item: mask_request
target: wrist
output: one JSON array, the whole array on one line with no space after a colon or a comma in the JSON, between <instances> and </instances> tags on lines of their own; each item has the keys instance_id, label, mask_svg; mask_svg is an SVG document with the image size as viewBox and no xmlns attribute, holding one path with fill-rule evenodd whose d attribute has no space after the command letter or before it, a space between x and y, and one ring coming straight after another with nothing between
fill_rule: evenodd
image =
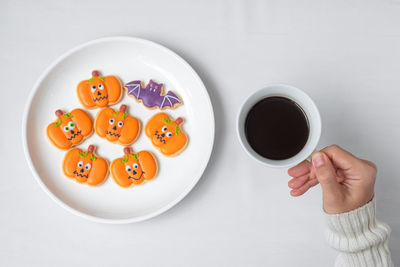
<instances>
[{"instance_id":1,"label":"wrist","mask_svg":"<svg viewBox=\"0 0 400 267\"><path fill-rule=\"evenodd\" d=\"M374 198L374 192L372 189L369 193L365 192L361 193L364 195L357 197L354 201L351 197L357 196L356 194L352 194L352 196L342 196L344 195L339 196L327 197L323 196L323 209L326 214L332 214L330 215L338 214L347 213L357 209L371 202Z\"/></svg>"}]
</instances>

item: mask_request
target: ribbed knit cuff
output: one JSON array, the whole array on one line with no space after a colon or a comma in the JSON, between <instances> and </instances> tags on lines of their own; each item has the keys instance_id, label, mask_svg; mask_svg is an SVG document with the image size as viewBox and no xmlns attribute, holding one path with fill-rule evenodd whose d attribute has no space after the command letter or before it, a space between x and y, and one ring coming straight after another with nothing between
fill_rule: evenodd
<instances>
[{"instance_id":1,"label":"ribbed knit cuff","mask_svg":"<svg viewBox=\"0 0 400 267\"><path fill-rule=\"evenodd\" d=\"M327 238L329 245L343 253L337 258L336 266L392 266L390 258L390 253L387 247L387 241L390 230L388 226L376 220L375 215L375 198L368 203L361 207L350 212L338 214L326 214L326 217L328 225Z\"/></svg>"}]
</instances>

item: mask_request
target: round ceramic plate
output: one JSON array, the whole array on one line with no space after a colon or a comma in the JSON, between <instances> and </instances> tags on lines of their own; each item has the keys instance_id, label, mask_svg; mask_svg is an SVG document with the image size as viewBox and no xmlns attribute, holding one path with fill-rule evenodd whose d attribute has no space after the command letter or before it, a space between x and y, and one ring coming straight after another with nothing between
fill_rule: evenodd
<instances>
[{"instance_id":1,"label":"round ceramic plate","mask_svg":"<svg viewBox=\"0 0 400 267\"><path fill-rule=\"evenodd\" d=\"M76 47L55 61L42 75L34 87L28 101L23 120L23 140L26 157L34 176L47 194L60 205L74 214L99 222L110 223L131 223L151 218L169 209L185 197L199 180L210 158L214 140L214 117L210 98L203 83L191 66L175 53L160 45L146 40L129 37L113 37L95 40ZM149 150L158 158L159 172L156 178L141 185L124 188L117 185L109 175L106 181L99 186L87 186L64 176L61 166L66 151L59 150L51 144L46 135L46 126L56 119L54 112L58 109L68 112L76 108L83 108L76 95L76 87L79 81L90 78L92 70L99 70L104 75L117 75L124 84L134 80L141 80L147 83L151 79L164 84L165 91L171 90L181 97L183 104L172 110L168 109L163 111L175 118L182 117L185 121L182 127L189 137L188 145L182 153L174 157L166 157L153 147L150 141L142 131L136 142L131 146L134 151ZM123 155L123 146L111 143L94 134L77 147L86 150L89 144L97 145L96 153L110 162ZM121 101L110 107L118 109L121 104L127 104L129 114L138 118L143 126L151 116L157 113L158 109L150 110L127 95L125 90ZM93 120L99 109L87 110Z\"/></svg>"}]
</instances>

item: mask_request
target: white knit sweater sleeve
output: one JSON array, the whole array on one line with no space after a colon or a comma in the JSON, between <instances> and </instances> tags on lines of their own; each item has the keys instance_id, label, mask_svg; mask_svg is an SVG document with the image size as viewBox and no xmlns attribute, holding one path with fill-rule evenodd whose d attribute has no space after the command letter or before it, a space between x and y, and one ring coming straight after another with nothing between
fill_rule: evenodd
<instances>
[{"instance_id":1,"label":"white knit sweater sleeve","mask_svg":"<svg viewBox=\"0 0 400 267\"><path fill-rule=\"evenodd\" d=\"M393 265L387 243L390 232L389 226L376 220L375 215L375 199L358 209L345 213L331 215L326 213L328 225L327 238L329 245L339 251L340 253L335 262L335 267L349 266L354 267L391 267Z\"/></svg>"}]
</instances>

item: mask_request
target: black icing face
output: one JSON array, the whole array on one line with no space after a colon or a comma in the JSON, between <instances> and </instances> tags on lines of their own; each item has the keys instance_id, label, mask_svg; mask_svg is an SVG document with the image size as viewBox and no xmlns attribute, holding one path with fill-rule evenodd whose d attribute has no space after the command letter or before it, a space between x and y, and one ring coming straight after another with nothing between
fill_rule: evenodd
<instances>
[{"instance_id":1,"label":"black icing face","mask_svg":"<svg viewBox=\"0 0 400 267\"><path fill-rule=\"evenodd\" d=\"M78 180L84 180L88 179L92 165L91 163L86 161L83 159L78 162L76 170L73 172L75 176Z\"/></svg>"},{"instance_id":2,"label":"black icing face","mask_svg":"<svg viewBox=\"0 0 400 267\"><path fill-rule=\"evenodd\" d=\"M105 90L105 86L102 82L96 83L94 81L94 83L90 85L90 89L92 96L93 101L96 103L102 103L107 101L108 99L108 93L106 89Z\"/></svg>"},{"instance_id":3,"label":"black icing face","mask_svg":"<svg viewBox=\"0 0 400 267\"><path fill-rule=\"evenodd\" d=\"M160 130L157 130L155 131L153 140L156 146L157 145L166 144L170 138L174 136L174 132L173 134L174 129L172 125L163 125Z\"/></svg>"},{"instance_id":4,"label":"black icing face","mask_svg":"<svg viewBox=\"0 0 400 267\"><path fill-rule=\"evenodd\" d=\"M122 128L124 125L124 118L123 118L120 116L114 116L109 119L109 124L107 129L106 134L107 135L109 140L117 140L121 135Z\"/></svg>"},{"instance_id":5,"label":"black icing face","mask_svg":"<svg viewBox=\"0 0 400 267\"><path fill-rule=\"evenodd\" d=\"M132 179L137 181L138 180L142 179L144 172L141 167L138 163L139 162L135 162L129 165L128 163L126 163L125 168L125 169L129 176L128 175L128 179Z\"/></svg>"},{"instance_id":6,"label":"black icing face","mask_svg":"<svg viewBox=\"0 0 400 267\"><path fill-rule=\"evenodd\" d=\"M140 163L138 159L134 158L139 156L135 155L134 157L134 154L130 154L128 161L125 164L125 170L127 174L127 179L132 181L133 184L139 184L143 182L145 178L145 172Z\"/></svg>"},{"instance_id":7,"label":"black icing face","mask_svg":"<svg viewBox=\"0 0 400 267\"><path fill-rule=\"evenodd\" d=\"M67 139L69 141L73 144L79 143L79 142L83 139L82 132L77 126L75 122L70 119L64 119L60 126L62 130L63 133Z\"/></svg>"}]
</instances>

